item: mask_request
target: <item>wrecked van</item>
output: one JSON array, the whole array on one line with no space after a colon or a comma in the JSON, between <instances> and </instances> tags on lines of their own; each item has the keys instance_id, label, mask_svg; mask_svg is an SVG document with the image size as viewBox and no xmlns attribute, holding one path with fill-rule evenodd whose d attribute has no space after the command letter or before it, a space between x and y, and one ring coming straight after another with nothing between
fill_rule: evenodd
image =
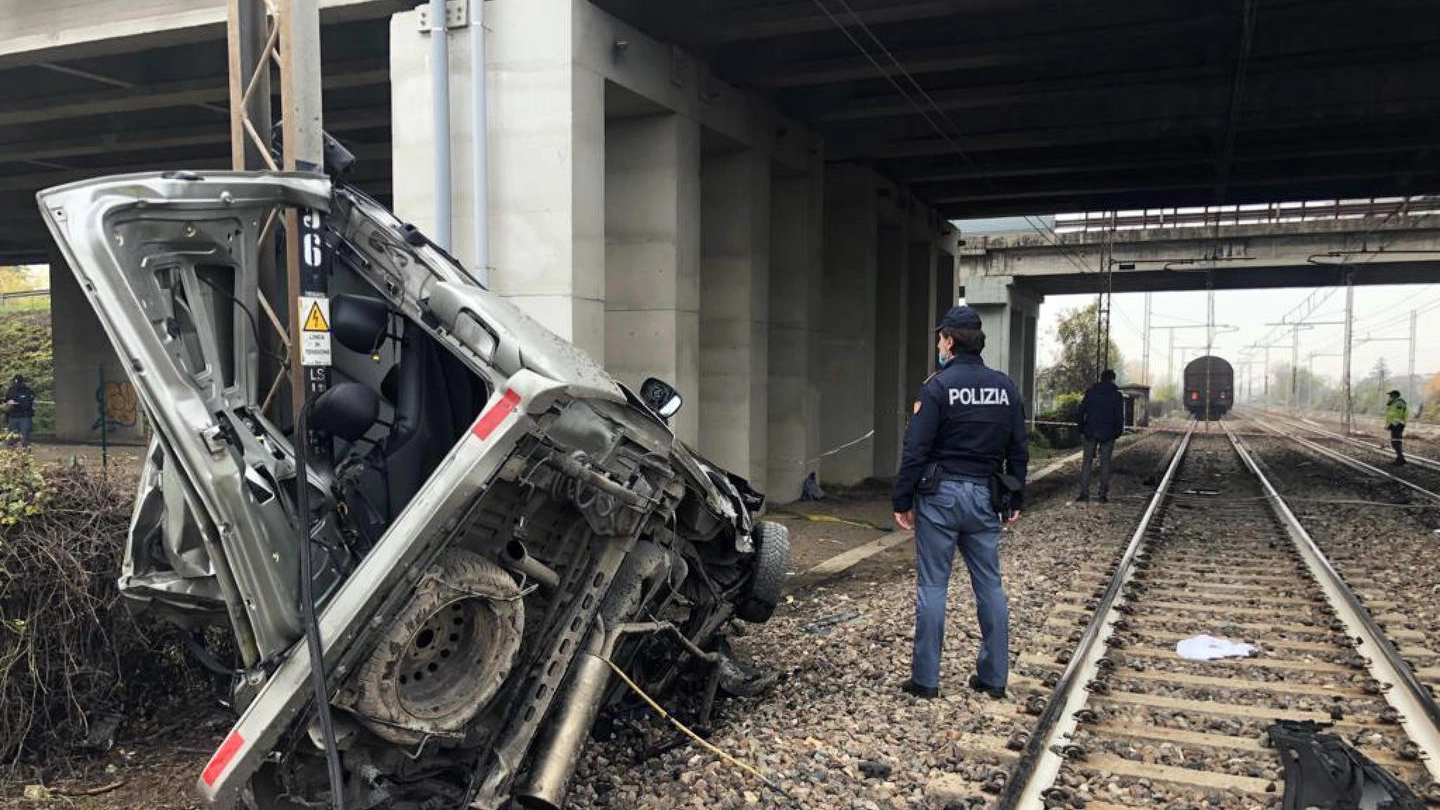
<instances>
[{"instance_id":1,"label":"wrecked van","mask_svg":"<svg viewBox=\"0 0 1440 810\"><path fill-rule=\"evenodd\" d=\"M37 195L44 218L124 364L152 429L119 585L130 605L197 632L218 626L234 637L235 662L197 652L234 677L231 699L239 718L197 779L198 791L211 806L389 808L560 807L583 745L600 711L622 699L616 669L656 695L687 685L705 690L707 710L717 688L743 693L764 679L732 660L725 638L732 621L764 622L775 608L788 563L788 537L783 526L758 519L765 502L743 479L711 464L676 439L666 420L681 403L675 390L655 379L632 393L583 353L477 282L457 261L364 193L321 174L170 171L109 177L49 189ZM298 209L322 240L332 358L330 388L308 407L309 456L300 488L293 420L283 413L276 373L289 344L260 289L265 255L258 246L286 209ZM322 724L311 649L320 649L327 721Z\"/></svg>"}]
</instances>

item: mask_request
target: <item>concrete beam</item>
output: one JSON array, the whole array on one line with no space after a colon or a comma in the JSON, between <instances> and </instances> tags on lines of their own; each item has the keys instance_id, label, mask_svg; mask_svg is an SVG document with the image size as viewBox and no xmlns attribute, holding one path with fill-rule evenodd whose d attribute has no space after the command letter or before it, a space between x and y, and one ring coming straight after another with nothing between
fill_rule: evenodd
<instances>
[{"instance_id":1,"label":"concrete beam","mask_svg":"<svg viewBox=\"0 0 1440 810\"><path fill-rule=\"evenodd\" d=\"M1009 31L989 27L974 30L984 35L982 39L950 42L943 46L897 50L895 57L911 75L1003 68L1050 62L1076 55L1096 59L1095 36L1121 37L1143 41L1165 36L1200 35L1207 31L1228 30L1234 26L1233 14L1211 13L1198 17L1186 16L1167 19L1116 23L1099 14L1086 25L1075 25L1073 20L1049 15L1044 18L1010 17ZM747 85L776 89L800 88L844 82L873 80L877 76L874 64L859 54L783 62L782 70L768 64L763 72L738 66L736 72ZM1013 24L1022 19L1021 27Z\"/></svg>"},{"instance_id":2,"label":"concrete beam","mask_svg":"<svg viewBox=\"0 0 1440 810\"><path fill-rule=\"evenodd\" d=\"M934 107L943 111L978 110L1000 106L1011 110L1028 105L1050 105L1059 103L1107 109L1134 109L1180 116L1213 115L1228 102L1230 87L1217 81L1234 73L1232 64L1163 69L1127 74L1102 85L1089 76L1070 79L1007 83L956 91L934 92L929 95ZM1303 109L1317 105L1336 94L1349 95L1377 82L1402 86L1434 65L1429 59L1371 66L1368 73L1358 75L1352 66L1290 66L1290 54L1258 60L1255 69L1265 71L1250 76L1240 114L1253 116L1270 113L1278 99L1283 99L1286 107ZM812 108L820 121L833 122L916 115L915 108L892 92L869 97L846 99L840 105L826 99L828 109ZM1416 97L1415 103L1422 106L1426 101Z\"/></svg>"},{"instance_id":3,"label":"concrete beam","mask_svg":"<svg viewBox=\"0 0 1440 810\"><path fill-rule=\"evenodd\" d=\"M224 147L230 143L229 134L224 128L210 125L174 127L138 133L125 134L108 132L73 138L39 139L0 145L0 163L38 161L54 161L94 155L122 155L130 153L209 146ZM389 113L350 110L332 116L327 109L325 131L335 134L390 126ZM387 142L383 154L375 154L388 162L391 153ZM347 140L347 146L354 152L357 146ZM377 144L365 144L359 148L373 147Z\"/></svg>"},{"instance_id":4,"label":"concrete beam","mask_svg":"<svg viewBox=\"0 0 1440 810\"><path fill-rule=\"evenodd\" d=\"M904 166L892 173L902 182L916 186L922 197L928 192L927 185L959 181L1076 175L1097 175L1108 172L1140 170L1214 169L1214 156L1197 154L1157 153L1151 148L1148 154L1119 149L1107 150L1104 156L1076 154L1047 159L1019 161L1012 158L1002 160L990 159L981 164L958 166L954 159L943 159ZM1421 138L1398 138L1390 141L1335 147L1316 147L1298 143L1279 148L1249 149L1233 157L1233 165L1263 164L1310 159L1352 158L1358 156L1410 155L1429 146L1431 141Z\"/></svg>"},{"instance_id":5,"label":"concrete beam","mask_svg":"<svg viewBox=\"0 0 1440 810\"><path fill-rule=\"evenodd\" d=\"M0 112L0 127L49 122L98 115L217 103L228 99L227 76L207 78L128 88L107 89L61 97L50 97L11 106ZM367 61L330 66L322 79L322 89L331 90L384 85L390 81L390 70L373 62ZM271 91L278 97L278 86Z\"/></svg>"},{"instance_id":6,"label":"concrete beam","mask_svg":"<svg viewBox=\"0 0 1440 810\"><path fill-rule=\"evenodd\" d=\"M1210 137L1218 120L1213 111L1189 115L1155 115L1147 108L1134 108L1134 116L1112 115L1101 125L1040 126L1003 122L986 131L968 131L957 142L971 155L988 151L1064 147L1071 148L1103 143L1131 143L1147 139ZM1341 109L1331 105L1271 105L1264 119L1241 122L1241 134L1278 132L1335 123L1351 124L1358 118L1383 126L1386 121L1407 120L1425 121L1424 103L1378 99L1356 102ZM956 154L955 142L942 138L898 137L890 125L875 128L853 127L826 142L826 153L831 160L896 159Z\"/></svg>"},{"instance_id":7,"label":"concrete beam","mask_svg":"<svg viewBox=\"0 0 1440 810\"><path fill-rule=\"evenodd\" d=\"M678 33L682 40L716 43L768 38L833 30L839 24L847 27L861 23L868 25L886 24L936 19L966 12L1006 6L1014 7L1025 4L999 0L885 0L871 3L851 2L854 14L835 15L834 20L812 2L786 2L766 4L743 11L730 11L697 20Z\"/></svg>"},{"instance_id":8,"label":"concrete beam","mask_svg":"<svg viewBox=\"0 0 1440 810\"><path fill-rule=\"evenodd\" d=\"M51 0L39 3L26 0L0 0L0 19L5 21L4 35L0 37L0 68L21 64L96 56L213 39L224 40L226 15L226 0L129 0L120 4L109 0ZM322 23L387 16L411 5L399 0L320 0Z\"/></svg>"},{"instance_id":9,"label":"concrete beam","mask_svg":"<svg viewBox=\"0 0 1440 810\"><path fill-rule=\"evenodd\" d=\"M707 129L712 130L744 146L772 155L776 162L791 169L804 170L811 155L819 150L820 138L795 121L782 116L770 101L716 79L705 63L677 47L656 40L584 0L573 0L570 12L574 15L573 42L575 64L663 108L694 119Z\"/></svg>"}]
</instances>

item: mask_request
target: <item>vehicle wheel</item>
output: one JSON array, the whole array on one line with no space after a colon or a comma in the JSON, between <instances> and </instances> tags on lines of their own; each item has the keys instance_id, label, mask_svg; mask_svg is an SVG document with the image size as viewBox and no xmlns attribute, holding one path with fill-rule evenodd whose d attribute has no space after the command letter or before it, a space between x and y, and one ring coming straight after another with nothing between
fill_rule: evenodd
<instances>
[{"instance_id":1,"label":"vehicle wheel","mask_svg":"<svg viewBox=\"0 0 1440 810\"><path fill-rule=\"evenodd\" d=\"M356 676L351 704L370 730L389 741L412 746L430 734L460 733L502 686L514 663L522 639L524 611L519 591L511 575L494 563L469 551L454 549L444 552L423 576L412 597Z\"/></svg>"},{"instance_id":2,"label":"vehicle wheel","mask_svg":"<svg viewBox=\"0 0 1440 810\"><path fill-rule=\"evenodd\" d=\"M768 521L761 521L756 524L752 535L756 545L754 576L737 606L736 615L742 620L753 623L765 622L770 618L779 602L786 578L789 561L789 542L788 529L780 524Z\"/></svg>"}]
</instances>

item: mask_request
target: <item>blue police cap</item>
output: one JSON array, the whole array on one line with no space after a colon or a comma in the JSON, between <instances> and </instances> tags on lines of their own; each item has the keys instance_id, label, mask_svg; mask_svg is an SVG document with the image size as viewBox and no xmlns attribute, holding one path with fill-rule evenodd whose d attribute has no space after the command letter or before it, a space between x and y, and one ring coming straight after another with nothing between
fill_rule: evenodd
<instances>
[{"instance_id":1,"label":"blue police cap","mask_svg":"<svg viewBox=\"0 0 1440 810\"><path fill-rule=\"evenodd\" d=\"M936 328L937 332L944 328L967 329L982 329L981 319L974 309L963 305L953 307L947 312Z\"/></svg>"}]
</instances>

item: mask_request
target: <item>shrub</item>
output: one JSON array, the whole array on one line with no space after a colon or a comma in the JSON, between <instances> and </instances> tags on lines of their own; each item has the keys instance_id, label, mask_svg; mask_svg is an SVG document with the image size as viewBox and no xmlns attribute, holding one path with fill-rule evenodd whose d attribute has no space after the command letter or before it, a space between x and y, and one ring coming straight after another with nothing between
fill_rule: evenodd
<instances>
[{"instance_id":1,"label":"shrub","mask_svg":"<svg viewBox=\"0 0 1440 810\"><path fill-rule=\"evenodd\" d=\"M122 606L117 584L133 499L130 481L87 471L84 467L40 466L28 452L0 449L0 627L0 762L42 763L86 738L89 723L98 715L119 713L131 720L194 692L209 682L173 643L161 643Z\"/></svg>"}]
</instances>

